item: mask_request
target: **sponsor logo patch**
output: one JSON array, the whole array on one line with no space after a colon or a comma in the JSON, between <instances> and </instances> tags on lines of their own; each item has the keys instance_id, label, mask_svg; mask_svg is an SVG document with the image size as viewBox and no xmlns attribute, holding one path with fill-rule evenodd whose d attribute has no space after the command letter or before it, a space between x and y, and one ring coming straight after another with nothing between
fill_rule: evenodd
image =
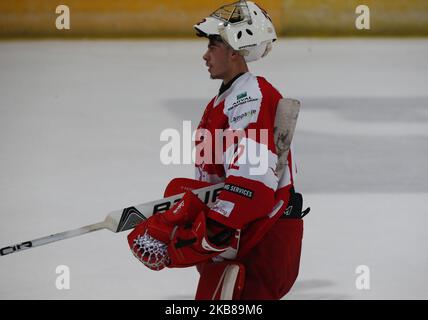
<instances>
[{"instance_id":1,"label":"sponsor logo patch","mask_svg":"<svg viewBox=\"0 0 428 320\"><path fill-rule=\"evenodd\" d=\"M234 123L239 121L242 120L242 119L253 115L256 114L257 110L252 109L252 110L247 111L239 115L234 117L231 119L231 123Z\"/></svg>"},{"instance_id":2,"label":"sponsor logo patch","mask_svg":"<svg viewBox=\"0 0 428 320\"><path fill-rule=\"evenodd\" d=\"M235 108L246 103L257 101L260 99L256 98L252 98L252 97L247 95L247 92L243 93L241 93L241 94L237 96L237 101L234 102L231 107L230 107L226 110L230 111Z\"/></svg>"},{"instance_id":3,"label":"sponsor logo patch","mask_svg":"<svg viewBox=\"0 0 428 320\"><path fill-rule=\"evenodd\" d=\"M247 92L244 92L238 95L237 96L237 100L243 99L243 98L247 97Z\"/></svg>"},{"instance_id":4,"label":"sponsor logo patch","mask_svg":"<svg viewBox=\"0 0 428 320\"><path fill-rule=\"evenodd\" d=\"M224 189L225 190L229 192L234 193L247 198L252 199L254 194L254 191L238 186L231 184L225 184Z\"/></svg>"},{"instance_id":5,"label":"sponsor logo patch","mask_svg":"<svg viewBox=\"0 0 428 320\"><path fill-rule=\"evenodd\" d=\"M234 203L227 201L223 200L219 200L212 208L212 210L217 212L222 215L226 217L229 217L234 207Z\"/></svg>"}]
</instances>

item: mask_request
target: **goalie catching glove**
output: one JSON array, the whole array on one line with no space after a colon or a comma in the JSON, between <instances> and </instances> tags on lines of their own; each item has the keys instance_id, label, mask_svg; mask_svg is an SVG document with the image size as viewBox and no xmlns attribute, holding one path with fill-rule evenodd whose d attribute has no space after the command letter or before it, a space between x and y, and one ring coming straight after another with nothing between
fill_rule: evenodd
<instances>
[{"instance_id":1,"label":"goalie catching glove","mask_svg":"<svg viewBox=\"0 0 428 320\"><path fill-rule=\"evenodd\" d=\"M192 266L211 259L228 249L230 240L235 233L235 230L227 228L211 219L207 219L206 216L210 209L194 194L189 190L181 200L170 209L164 213L156 214L139 224L128 236L128 243L133 253L144 265L153 270L160 270L166 267L185 267Z\"/></svg>"}]
</instances>

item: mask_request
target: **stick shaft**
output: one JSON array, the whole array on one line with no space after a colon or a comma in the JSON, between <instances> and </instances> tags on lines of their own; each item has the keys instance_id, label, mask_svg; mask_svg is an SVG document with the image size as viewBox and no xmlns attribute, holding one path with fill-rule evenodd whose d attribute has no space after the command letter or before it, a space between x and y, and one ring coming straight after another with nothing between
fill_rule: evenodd
<instances>
[{"instance_id":1,"label":"stick shaft","mask_svg":"<svg viewBox=\"0 0 428 320\"><path fill-rule=\"evenodd\" d=\"M100 230L106 228L105 222L101 222L99 223L93 224L82 227L75 229L62 232L28 241L5 247L0 250L0 256L9 254L39 246L45 245L54 242L70 238L79 236L91 232Z\"/></svg>"}]
</instances>

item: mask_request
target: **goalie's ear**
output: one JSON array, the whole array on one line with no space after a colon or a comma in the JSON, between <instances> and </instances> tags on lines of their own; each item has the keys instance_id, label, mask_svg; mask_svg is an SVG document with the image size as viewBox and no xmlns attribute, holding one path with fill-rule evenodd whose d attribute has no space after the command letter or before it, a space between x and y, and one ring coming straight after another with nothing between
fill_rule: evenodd
<instances>
[{"instance_id":1,"label":"goalie's ear","mask_svg":"<svg viewBox=\"0 0 428 320\"><path fill-rule=\"evenodd\" d=\"M277 107L275 118L274 129L274 138L276 150L278 158L277 166L275 172L278 177L282 176L287 164L287 159L290 146L294 133L300 108L301 102L295 99L285 98L279 100Z\"/></svg>"},{"instance_id":2,"label":"goalie's ear","mask_svg":"<svg viewBox=\"0 0 428 320\"><path fill-rule=\"evenodd\" d=\"M211 185L211 183L196 180L187 178L173 178L168 184L164 192L164 197L168 197L183 193L187 191L202 188Z\"/></svg>"}]
</instances>

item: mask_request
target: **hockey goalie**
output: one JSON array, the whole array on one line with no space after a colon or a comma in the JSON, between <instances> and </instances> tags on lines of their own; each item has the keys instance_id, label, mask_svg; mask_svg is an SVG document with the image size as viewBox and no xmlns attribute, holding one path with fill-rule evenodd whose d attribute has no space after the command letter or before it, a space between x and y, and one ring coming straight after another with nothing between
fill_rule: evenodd
<instances>
[{"instance_id":1,"label":"hockey goalie","mask_svg":"<svg viewBox=\"0 0 428 320\"><path fill-rule=\"evenodd\" d=\"M198 127L196 141L196 183L181 190L188 190L182 199L166 212L156 214L139 224L128 236L129 245L133 253L146 267L155 270L196 266L200 276L195 298L205 300L238 299L280 299L290 290L298 276L303 232L302 196L294 190L294 181L296 172L291 143L292 130L286 124L297 120L297 114L293 115L293 107L298 107L296 101L284 99L281 95L265 78L253 75L249 71L247 63L258 60L268 54L276 37L275 29L267 12L251 1L239 1L232 4L223 6L194 26L198 36L207 37L208 47L203 57L211 78L223 80L218 93L208 104ZM192 193L190 189L224 181L224 187L211 207ZM280 115L280 108L292 110L290 114ZM215 139L220 129L223 139ZM254 159L260 160L256 165Z\"/></svg>"}]
</instances>

